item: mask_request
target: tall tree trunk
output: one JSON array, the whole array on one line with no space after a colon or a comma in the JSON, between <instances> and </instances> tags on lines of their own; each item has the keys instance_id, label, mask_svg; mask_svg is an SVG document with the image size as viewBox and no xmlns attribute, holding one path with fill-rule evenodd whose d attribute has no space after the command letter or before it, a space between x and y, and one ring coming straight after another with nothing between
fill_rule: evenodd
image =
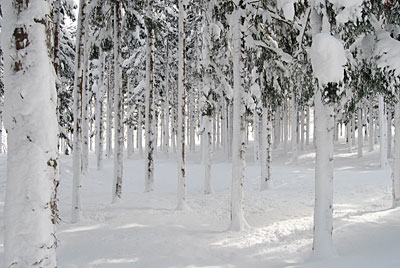
<instances>
[{"instance_id":1,"label":"tall tree trunk","mask_svg":"<svg viewBox=\"0 0 400 268\"><path fill-rule=\"evenodd\" d=\"M362 109L360 106L358 109L358 118L357 122L358 126L358 156L359 158L362 157L363 141L363 134L362 113Z\"/></svg>"},{"instance_id":2,"label":"tall tree trunk","mask_svg":"<svg viewBox=\"0 0 400 268\"><path fill-rule=\"evenodd\" d=\"M265 190L269 188L271 183L271 149L272 140L271 142L272 135L272 131L271 112L269 108L263 106L262 121L261 125L262 127L262 146L261 159L261 182L260 189L261 191Z\"/></svg>"},{"instance_id":3,"label":"tall tree trunk","mask_svg":"<svg viewBox=\"0 0 400 268\"><path fill-rule=\"evenodd\" d=\"M112 149L112 129L113 125L112 121L113 117L112 115L113 105L113 87L111 82L112 80L112 68L110 62L109 63L108 70L109 70L107 86L107 122L106 143L106 154L107 158L111 158L112 154L113 154Z\"/></svg>"},{"instance_id":4,"label":"tall tree trunk","mask_svg":"<svg viewBox=\"0 0 400 268\"><path fill-rule=\"evenodd\" d=\"M154 30L152 27L151 19L153 15L153 0L148 0L147 5L147 23L146 28L147 32L146 45L146 86L147 88L146 93L145 120L146 143L145 152L145 192L149 192L154 190L154 161L155 139L155 135L153 125L155 117L154 102L154 79L153 75L154 67Z\"/></svg>"},{"instance_id":5,"label":"tall tree trunk","mask_svg":"<svg viewBox=\"0 0 400 268\"><path fill-rule=\"evenodd\" d=\"M387 109L387 158L391 158L392 156L392 111L389 109Z\"/></svg>"},{"instance_id":6,"label":"tall tree trunk","mask_svg":"<svg viewBox=\"0 0 400 268\"><path fill-rule=\"evenodd\" d=\"M213 189L211 183L211 179L212 157L212 139L211 128L212 120L210 116L204 116L203 118L203 122L205 130L203 136L204 134L204 150L203 148L204 160L205 171L204 178L204 192L205 194L209 194L213 192Z\"/></svg>"},{"instance_id":7,"label":"tall tree trunk","mask_svg":"<svg viewBox=\"0 0 400 268\"><path fill-rule=\"evenodd\" d=\"M307 106L306 123L306 146L310 145L309 144L310 132L311 127L310 126L310 114L311 110L310 107Z\"/></svg>"},{"instance_id":8,"label":"tall tree trunk","mask_svg":"<svg viewBox=\"0 0 400 268\"><path fill-rule=\"evenodd\" d=\"M81 205L80 196L82 169L82 128L81 130L82 119L81 115L82 111L82 92L83 68L82 64L83 56L83 44L82 44L84 32L83 26L86 19L85 9L86 5L86 0L80 0L76 40L75 63L74 85L73 89L74 99L73 110L74 108L74 122L73 145L73 177L72 200L72 223L78 222L80 218Z\"/></svg>"},{"instance_id":9,"label":"tall tree trunk","mask_svg":"<svg viewBox=\"0 0 400 268\"><path fill-rule=\"evenodd\" d=\"M291 114L291 127L291 136L292 156L292 163L296 164L297 163L298 153L298 143L297 139L298 133L297 129L298 125L297 110L296 97L294 92L292 93L291 104L291 109L292 107Z\"/></svg>"},{"instance_id":10,"label":"tall tree trunk","mask_svg":"<svg viewBox=\"0 0 400 268\"><path fill-rule=\"evenodd\" d=\"M390 167L389 166L387 158L387 126L386 115L385 110L384 99L382 95L379 95L379 120L380 140L380 165L382 169L386 169Z\"/></svg>"},{"instance_id":11,"label":"tall tree trunk","mask_svg":"<svg viewBox=\"0 0 400 268\"><path fill-rule=\"evenodd\" d=\"M113 39L114 47L114 173L113 180L112 203L114 203L121 198L122 190L123 164L124 133L123 129L122 120L122 112L123 114L122 104L123 100L121 80L120 61L120 57L121 49L120 45L121 33L121 16L120 3L116 2L114 6L114 41Z\"/></svg>"},{"instance_id":12,"label":"tall tree trunk","mask_svg":"<svg viewBox=\"0 0 400 268\"><path fill-rule=\"evenodd\" d=\"M186 199L186 167L185 162L186 158L185 151L185 96L186 92L185 87L185 45L186 47L185 36L185 8L182 0L178 0L179 6L179 17L178 24L179 28L178 53L178 114L177 149L178 157L177 155L178 175L178 201L177 210L183 210L187 208Z\"/></svg>"},{"instance_id":13,"label":"tall tree trunk","mask_svg":"<svg viewBox=\"0 0 400 268\"><path fill-rule=\"evenodd\" d=\"M244 217L243 199L244 195L243 190L246 163L245 158L246 145L245 144L245 134L246 128L245 121L242 79L243 71L242 62L242 46L244 47L241 28L244 24L244 19L241 14L244 10L243 3L244 2L240 1L233 12L231 21L232 33L232 45L233 67L233 88L234 92L233 103L233 122L232 151L232 176L231 199L231 221L230 230L237 231L244 229L248 226L247 222Z\"/></svg>"},{"instance_id":14,"label":"tall tree trunk","mask_svg":"<svg viewBox=\"0 0 400 268\"><path fill-rule=\"evenodd\" d=\"M88 161L89 147L89 121L88 117L89 99L89 94L88 85L89 87L88 78L88 52L89 48L88 39L88 30L89 32L88 23L86 19L84 27L85 31L83 43L83 65L82 92L81 96L82 96L81 108L82 118L82 175L86 175L88 171L89 159Z\"/></svg>"},{"instance_id":15,"label":"tall tree trunk","mask_svg":"<svg viewBox=\"0 0 400 268\"><path fill-rule=\"evenodd\" d=\"M57 267L55 250L57 243L55 235L55 224L57 220L57 188L58 184L57 171L58 162L57 145L58 127L56 113L57 98L54 71L50 57L51 49L51 31L52 23L50 19L51 1L41 0L20 1L16 0L2 1L3 26L1 30L4 61L4 86L5 90L4 113L5 128L8 133L7 140L8 147L7 162L7 180L4 213L4 267L20 268L31 267Z\"/></svg>"},{"instance_id":16,"label":"tall tree trunk","mask_svg":"<svg viewBox=\"0 0 400 268\"><path fill-rule=\"evenodd\" d=\"M315 100L316 148L315 190L314 228L313 249L316 255L322 256L331 255L334 251L332 239L333 223L333 139L333 108L327 104L322 103L322 96L320 88L316 93Z\"/></svg>"},{"instance_id":17,"label":"tall tree trunk","mask_svg":"<svg viewBox=\"0 0 400 268\"><path fill-rule=\"evenodd\" d=\"M95 145L97 169L99 170L102 169L103 163L103 151L104 129L104 94L105 96L104 88L105 90L104 82L105 60L105 53L102 51L100 51L100 64L101 64L100 68L101 70L99 74L98 83L98 87L96 93L96 115L95 120L96 118L96 140Z\"/></svg>"},{"instance_id":18,"label":"tall tree trunk","mask_svg":"<svg viewBox=\"0 0 400 268\"><path fill-rule=\"evenodd\" d=\"M140 157L143 157L143 130L143 109L142 104L138 104L137 107L138 116L137 131L137 147L139 151Z\"/></svg>"},{"instance_id":19,"label":"tall tree trunk","mask_svg":"<svg viewBox=\"0 0 400 268\"><path fill-rule=\"evenodd\" d=\"M166 42L166 55L165 76L165 92L164 111L164 115L165 119L164 124L165 122L164 129L164 139L163 137L164 144L163 148L164 152L168 155L169 151L170 127L169 128L170 122L170 109L169 111L170 106L169 83L169 42L167 37Z\"/></svg>"},{"instance_id":20,"label":"tall tree trunk","mask_svg":"<svg viewBox=\"0 0 400 268\"><path fill-rule=\"evenodd\" d=\"M394 158L393 163L392 184L392 201L393 207L398 207L400 204L400 102L395 103L395 110L394 121L395 125L394 148Z\"/></svg>"},{"instance_id":21,"label":"tall tree trunk","mask_svg":"<svg viewBox=\"0 0 400 268\"><path fill-rule=\"evenodd\" d=\"M128 126L127 133L127 156L128 158L132 158L134 151L134 133L133 124L129 124ZM128 76L127 81L127 88L128 94L127 98L130 100L133 100L134 96L134 94L133 89L131 85L130 79Z\"/></svg>"}]
</instances>

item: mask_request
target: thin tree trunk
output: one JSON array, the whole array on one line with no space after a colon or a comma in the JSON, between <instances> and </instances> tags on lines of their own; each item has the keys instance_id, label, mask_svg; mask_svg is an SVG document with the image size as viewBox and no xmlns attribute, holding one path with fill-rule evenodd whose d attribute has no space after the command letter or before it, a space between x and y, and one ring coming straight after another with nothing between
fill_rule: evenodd
<instances>
[{"instance_id":1,"label":"thin tree trunk","mask_svg":"<svg viewBox=\"0 0 400 268\"><path fill-rule=\"evenodd\" d=\"M146 141L145 156L145 192L149 192L154 190L154 161L155 139L155 135L153 126L155 122L154 95L154 79L153 75L154 67L154 30L150 24L146 25L147 30L146 49L146 84L147 88L146 92L145 121ZM153 0L148 0L147 5L147 15L148 19L152 18L153 12Z\"/></svg>"},{"instance_id":2,"label":"thin tree trunk","mask_svg":"<svg viewBox=\"0 0 400 268\"><path fill-rule=\"evenodd\" d=\"M103 163L103 149L104 129L104 121L103 117L104 111L104 104L103 106L104 98L104 76L103 76L105 69L105 55L103 51L100 51L100 58L101 70L99 74L98 85L96 96L96 152L96 156L97 168L98 170L102 169Z\"/></svg>"},{"instance_id":3,"label":"thin tree trunk","mask_svg":"<svg viewBox=\"0 0 400 268\"><path fill-rule=\"evenodd\" d=\"M391 158L392 156L392 111L389 109L387 109L387 117L388 115L387 124L387 158Z\"/></svg>"},{"instance_id":4,"label":"thin tree trunk","mask_svg":"<svg viewBox=\"0 0 400 268\"><path fill-rule=\"evenodd\" d=\"M382 95L379 95L379 120L380 140L380 165L382 169L386 169L390 167L389 166L387 158L387 123L385 110L384 99Z\"/></svg>"},{"instance_id":5,"label":"thin tree trunk","mask_svg":"<svg viewBox=\"0 0 400 268\"><path fill-rule=\"evenodd\" d=\"M298 123L297 112L297 108L295 96L295 93L292 93L291 106L292 110L291 118L292 122L291 135L292 157L292 163L296 164L297 163L298 153L298 149L297 134L298 136L297 129Z\"/></svg>"},{"instance_id":6,"label":"thin tree trunk","mask_svg":"<svg viewBox=\"0 0 400 268\"><path fill-rule=\"evenodd\" d=\"M109 70L107 88L107 121L106 142L106 154L107 158L111 158L112 154L112 126L113 128L112 120L113 100L113 89L111 81L112 80L111 71L111 65L109 61L108 71Z\"/></svg>"},{"instance_id":7,"label":"thin tree trunk","mask_svg":"<svg viewBox=\"0 0 400 268\"><path fill-rule=\"evenodd\" d=\"M262 120L261 126L263 130L262 133L262 144L261 149L262 147L261 156L261 181L260 190L262 191L270 188L271 180L271 143L272 145L271 138L272 130L270 110L266 107L263 107Z\"/></svg>"},{"instance_id":8,"label":"thin tree trunk","mask_svg":"<svg viewBox=\"0 0 400 268\"><path fill-rule=\"evenodd\" d=\"M178 0L179 8L179 13L178 26L179 30L178 45L178 113L177 150L178 154L177 158L178 174L178 201L177 210L183 210L187 208L186 199L186 167L185 162L186 158L185 143L185 101L186 97L185 78L186 73L185 70L186 69L185 62L185 48L186 44L185 39L185 8L183 4L183 0Z\"/></svg>"},{"instance_id":9,"label":"thin tree trunk","mask_svg":"<svg viewBox=\"0 0 400 268\"><path fill-rule=\"evenodd\" d=\"M400 102L395 103L395 109L394 122L395 126L394 147L393 172L392 175L392 203L393 207L398 207L400 204Z\"/></svg>"},{"instance_id":10,"label":"thin tree trunk","mask_svg":"<svg viewBox=\"0 0 400 268\"><path fill-rule=\"evenodd\" d=\"M120 60L121 46L120 48L121 30L121 12L119 2L116 2L114 6L114 76L114 173L113 180L112 203L114 203L121 199L122 191L123 163L124 134L122 122L122 115L123 111L122 106L122 97L123 99L121 81Z\"/></svg>"},{"instance_id":11,"label":"thin tree trunk","mask_svg":"<svg viewBox=\"0 0 400 268\"><path fill-rule=\"evenodd\" d=\"M362 113L362 109L363 108L359 107L358 112L358 118L357 122L358 126L358 157L361 158L363 153L363 134Z\"/></svg>"},{"instance_id":12,"label":"thin tree trunk","mask_svg":"<svg viewBox=\"0 0 400 268\"><path fill-rule=\"evenodd\" d=\"M73 110L74 108L74 122L73 145L73 175L72 198L72 215L71 222L75 223L80 220L81 204L80 195L82 171L82 130L81 126L82 122L81 112L82 104L82 86L83 74L82 65L83 49L82 44L84 32L83 28L86 15L84 11L86 6L86 0L80 0L76 40L75 63L74 85L73 89L74 99Z\"/></svg>"}]
</instances>

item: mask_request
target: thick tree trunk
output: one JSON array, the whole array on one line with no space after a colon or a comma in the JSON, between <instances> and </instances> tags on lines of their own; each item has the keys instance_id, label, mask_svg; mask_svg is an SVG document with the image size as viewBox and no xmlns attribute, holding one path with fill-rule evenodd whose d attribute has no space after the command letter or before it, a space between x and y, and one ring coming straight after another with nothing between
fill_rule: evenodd
<instances>
[{"instance_id":1,"label":"thick tree trunk","mask_svg":"<svg viewBox=\"0 0 400 268\"><path fill-rule=\"evenodd\" d=\"M316 149L315 189L314 227L313 250L317 256L331 256L335 251L333 247L332 237L333 225L333 142L333 108L326 104L322 103L322 97L321 90L318 90L316 94L315 99Z\"/></svg>"},{"instance_id":2,"label":"thick tree trunk","mask_svg":"<svg viewBox=\"0 0 400 268\"><path fill-rule=\"evenodd\" d=\"M243 189L246 163L245 158L246 145L245 144L245 133L246 129L244 109L242 78L243 73L242 62L242 49L243 43L241 28L244 23L244 18L240 15L244 8L241 6L237 6L233 12L231 21L232 33L233 78L233 88L234 92L233 105L233 122L232 151L232 176L231 199L231 224L229 229L235 231L240 231L248 226L247 222L244 217L243 199L244 195Z\"/></svg>"},{"instance_id":3,"label":"thick tree trunk","mask_svg":"<svg viewBox=\"0 0 400 268\"><path fill-rule=\"evenodd\" d=\"M104 111L104 78L103 74L105 70L105 57L104 52L100 51L100 64L101 64L98 82L98 87L96 93L96 118L95 116L96 122L96 140L95 145L97 168L99 170L103 167L103 151L104 129L104 117L103 119Z\"/></svg>"},{"instance_id":4,"label":"thick tree trunk","mask_svg":"<svg viewBox=\"0 0 400 268\"><path fill-rule=\"evenodd\" d=\"M204 134L204 145L203 149L204 159L205 174L204 181L204 192L205 194L209 194L213 192L213 189L211 183L211 179L212 157L212 141L211 128L212 120L210 116L204 116L203 118L203 122L205 130L203 136Z\"/></svg>"},{"instance_id":5,"label":"thick tree trunk","mask_svg":"<svg viewBox=\"0 0 400 268\"><path fill-rule=\"evenodd\" d=\"M57 200L58 172L58 165L57 142L59 134L56 113L57 98L54 71L50 57L51 49L50 44L52 23L50 19L51 1L39 0L22 1L10 0L1 2L3 21L1 32L4 61L4 118L5 128L8 133L7 138L8 149L7 160L7 180L4 213L4 267L11 268L42 267L57 268L55 249L58 242L55 236L55 224L58 220Z\"/></svg>"},{"instance_id":6,"label":"thick tree trunk","mask_svg":"<svg viewBox=\"0 0 400 268\"><path fill-rule=\"evenodd\" d=\"M298 125L297 110L297 106L296 102L295 93L292 93L291 106L291 121L291 136L292 156L292 163L295 164L297 163L298 153L298 143L297 139L298 133L297 129Z\"/></svg>"}]
</instances>

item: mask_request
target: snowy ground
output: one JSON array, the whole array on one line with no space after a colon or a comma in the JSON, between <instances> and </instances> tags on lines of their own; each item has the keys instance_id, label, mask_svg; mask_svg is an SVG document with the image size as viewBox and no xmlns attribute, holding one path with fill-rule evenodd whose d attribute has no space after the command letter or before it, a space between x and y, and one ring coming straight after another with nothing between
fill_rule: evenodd
<instances>
[{"instance_id":1,"label":"snowy ground","mask_svg":"<svg viewBox=\"0 0 400 268\"><path fill-rule=\"evenodd\" d=\"M251 228L240 233L226 231L229 225L229 209L231 166L224 158L221 152L216 152L213 170L213 182L215 193L207 196L203 194L203 169L198 160L199 155L189 154L187 165L188 203L191 210L182 212L176 211L176 163L172 154L168 157L159 151L155 167L155 192L144 194L144 163L135 153L135 159L124 161L123 200L117 204L111 205L112 160L107 160L102 171L91 168L82 188L83 215L80 224L70 224L71 198L71 158L63 156L61 166L62 174L60 205L62 222L58 229L58 260L59 268L113 267L173 268L232 268L236 267L251 268L255 267L272 268L356 268L400 268L400 209L391 209L391 190L390 171L379 170L378 152L365 153L363 158L358 159L355 154L348 154L345 145L339 143L336 147L335 173L334 242L339 256L332 259L318 261L310 259L312 238L312 223L314 191L314 155L311 150L302 153L297 164L291 164L280 150L273 153L273 188L264 192L258 191L260 167L252 161L251 145L248 155L249 160L246 174L245 213ZM0 222L2 222L5 190L5 155L0 157ZM2 264L3 247L2 243L4 228L0 232L0 260ZM90 161L94 167L94 158Z\"/></svg>"}]
</instances>

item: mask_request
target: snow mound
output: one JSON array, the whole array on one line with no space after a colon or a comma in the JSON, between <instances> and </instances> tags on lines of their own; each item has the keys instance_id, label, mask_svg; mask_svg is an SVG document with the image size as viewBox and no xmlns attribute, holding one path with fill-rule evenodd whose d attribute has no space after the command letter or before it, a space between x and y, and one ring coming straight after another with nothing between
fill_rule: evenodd
<instances>
[{"instance_id":1,"label":"snow mound","mask_svg":"<svg viewBox=\"0 0 400 268\"><path fill-rule=\"evenodd\" d=\"M313 37L313 43L310 51L310 55L313 69L314 76L318 79L321 84L326 84L330 82L339 82L343 79L344 73L344 66L347 61L344 48L342 43L337 39L331 35L327 33L319 33Z\"/></svg>"}]
</instances>

